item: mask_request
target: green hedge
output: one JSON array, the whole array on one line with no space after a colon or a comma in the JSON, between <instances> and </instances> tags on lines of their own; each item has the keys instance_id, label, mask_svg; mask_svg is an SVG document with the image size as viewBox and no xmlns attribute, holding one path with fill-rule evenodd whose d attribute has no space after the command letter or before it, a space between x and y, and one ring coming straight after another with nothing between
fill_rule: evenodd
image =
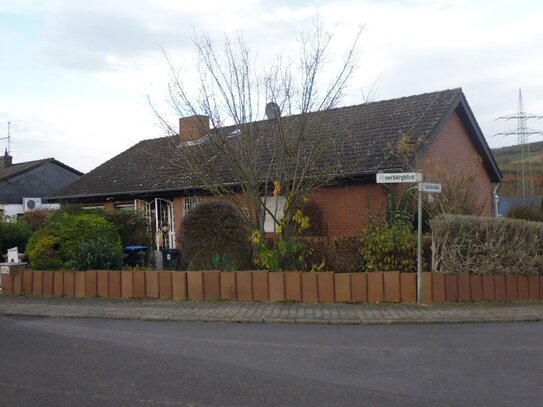
<instances>
[{"instance_id":1,"label":"green hedge","mask_svg":"<svg viewBox=\"0 0 543 407\"><path fill-rule=\"evenodd\" d=\"M540 209L528 207L517 207L510 210L507 214L508 218L528 220L529 221L534 221L543 222L543 209Z\"/></svg>"},{"instance_id":2,"label":"green hedge","mask_svg":"<svg viewBox=\"0 0 543 407\"><path fill-rule=\"evenodd\" d=\"M35 232L30 239L27 246L27 254L32 268L45 270L64 269L84 270L89 269L117 269L121 268L123 260L121 241L115 226L98 214L90 213L73 213L66 211L59 211L52 214L47 218L43 227Z\"/></svg>"},{"instance_id":3,"label":"green hedge","mask_svg":"<svg viewBox=\"0 0 543 407\"><path fill-rule=\"evenodd\" d=\"M114 225L118 232L123 246L136 245L144 245L150 247L153 245L148 230L148 221L143 212L130 210L119 210L112 212L104 212L104 218Z\"/></svg>"},{"instance_id":4,"label":"green hedge","mask_svg":"<svg viewBox=\"0 0 543 407\"><path fill-rule=\"evenodd\" d=\"M20 253L24 253L28 241L32 233L31 229L27 222L23 220L15 221L10 221L2 220L0 223L0 254L6 254L8 249L17 246Z\"/></svg>"},{"instance_id":5,"label":"green hedge","mask_svg":"<svg viewBox=\"0 0 543 407\"><path fill-rule=\"evenodd\" d=\"M191 210L183 219L181 230L181 236L183 259L189 270L207 270L211 269L234 270L242 270L250 267L252 251L250 237L249 221L241 212L227 202L216 201L202 203Z\"/></svg>"},{"instance_id":6,"label":"green hedge","mask_svg":"<svg viewBox=\"0 0 543 407\"><path fill-rule=\"evenodd\" d=\"M543 274L543 223L501 218L485 218L469 216L451 215L443 215L431 221L432 233L433 271L448 273L465 272L476 274L507 274L511 273L527 275L536 274Z\"/></svg>"},{"instance_id":7,"label":"green hedge","mask_svg":"<svg viewBox=\"0 0 543 407\"><path fill-rule=\"evenodd\" d=\"M304 269L307 271L318 271L351 272L358 272L363 271L363 263L360 251L361 243L360 237L356 236L352 237L311 237L299 238L298 240L304 244L305 248L303 255L305 264Z\"/></svg>"},{"instance_id":8,"label":"green hedge","mask_svg":"<svg viewBox=\"0 0 543 407\"><path fill-rule=\"evenodd\" d=\"M367 228L362 231L362 244L360 250L364 264L365 271L390 271L415 272L417 268L417 241L411 223L402 218L391 219L388 224L386 221L376 218L371 220Z\"/></svg>"}]
</instances>

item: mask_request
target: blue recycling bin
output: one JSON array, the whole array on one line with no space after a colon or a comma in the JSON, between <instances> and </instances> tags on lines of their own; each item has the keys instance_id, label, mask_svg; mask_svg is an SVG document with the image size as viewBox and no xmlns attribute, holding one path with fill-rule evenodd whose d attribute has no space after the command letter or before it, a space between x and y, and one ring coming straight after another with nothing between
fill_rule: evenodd
<instances>
[{"instance_id":1,"label":"blue recycling bin","mask_svg":"<svg viewBox=\"0 0 543 407\"><path fill-rule=\"evenodd\" d=\"M147 246L141 245L130 245L123 247L123 251L125 254L125 263L131 267L135 267L139 265L141 266L145 266L145 254L147 251Z\"/></svg>"}]
</instances>

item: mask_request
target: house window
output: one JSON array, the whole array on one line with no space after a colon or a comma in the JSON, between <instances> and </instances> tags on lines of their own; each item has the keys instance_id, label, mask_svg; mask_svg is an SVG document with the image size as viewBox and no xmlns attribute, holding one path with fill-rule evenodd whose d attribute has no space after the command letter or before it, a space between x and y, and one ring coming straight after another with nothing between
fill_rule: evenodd
<instances>
[{"instance_id":1,"label":"house window","mask_svg":"<svg viewBox=\"0 0 543 407\"><path fill-rule=\"evenodd\" d=\"M265 201L266 203L266 214L264 226L264 231L267 233L275 233L278 224L276 220L280 220L284 215L284 210L286 202L286 198L283 196L278 196L276 197L267 197ZM270 212L274 214L273 218Z\"/></svg>"},{"instance_id":2,"label":"house window","mask_svg":"<svg viewBox=\"0 0 543 407\"><path fill-rule=\"evenodd\" d=\"M193 197L185 197L184 200L184 210L183 214L185 215L192 209L197 206L200 202L200 198L195 196Z\"/></svg>"},{"instance_id":3,"label":"house window","mask_svg":"<svg viewBox=\"0 0 543 407\"><path fill-rule=\"evenodd\" d=\"M136 208L134 208L134 204L117 204L115 207L116 210L127 211L132 211Z\"/></svg>"},{"instance_id":4,"label":"house window","mask_svg":"<svg viewBox=\"0 0 543 407\"><path fill-rule=\"evenodd\" d=\"M91 205L87 206L83 206L83 209L86 210L104 210L104 205Z\"/></svg>"}]
</instances>

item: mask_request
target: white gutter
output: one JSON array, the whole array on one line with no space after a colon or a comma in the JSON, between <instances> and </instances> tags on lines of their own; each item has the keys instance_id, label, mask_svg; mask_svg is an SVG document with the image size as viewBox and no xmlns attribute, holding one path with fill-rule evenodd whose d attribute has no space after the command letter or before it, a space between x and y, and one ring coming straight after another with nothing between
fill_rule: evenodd
<instances>
[{"instance_id":1,"label":"white gutter","mask_svg":"<svg viewBox=\"0 0 543 407\"><path fill-rule=\"evenodd\" d=\"M494 216L497 217L499 216L498 208L499 202L499 196L497 195L497 191L500 186L500 185L499 181L494 188L493 193L494 212Z\"/></svg>"}]
</instances>

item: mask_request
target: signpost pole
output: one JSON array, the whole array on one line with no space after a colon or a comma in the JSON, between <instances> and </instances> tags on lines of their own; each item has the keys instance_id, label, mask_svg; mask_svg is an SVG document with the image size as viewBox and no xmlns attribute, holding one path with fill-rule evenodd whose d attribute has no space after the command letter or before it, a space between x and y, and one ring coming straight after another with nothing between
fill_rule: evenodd
<instances>
[{"instance_id":1,"label":"signpost pole","mask_svg":"<svg viewBox=\"0 0 543 407\"><path fill-rule=\"evenodd\" d=\"M417 237L418 241L417 248L417 301L419 305L423 303L422 298L422 223L423 225L422 218L423 214L422 207L423 199L422 188L422 184L420 181L418 184L418 226Z\"/></svg>"},{"instance_id":2,"label":"signpost pole","mask_svg":"<svg viewBox=\"0 0 543 407\"><path fill-rule=\"evenodd\" d=\"M424 183L422 173L418 172L414 173L376 173L376 183L417 183L418 189L418 220L417 243L417 300L418 304L423 304L423 289L422 276L423 272L422 267L422 251L423 245L422 238L423 198L423 192L432 193L441 193L441 185L437 183Z\"/></svg>"}]
</instances>

